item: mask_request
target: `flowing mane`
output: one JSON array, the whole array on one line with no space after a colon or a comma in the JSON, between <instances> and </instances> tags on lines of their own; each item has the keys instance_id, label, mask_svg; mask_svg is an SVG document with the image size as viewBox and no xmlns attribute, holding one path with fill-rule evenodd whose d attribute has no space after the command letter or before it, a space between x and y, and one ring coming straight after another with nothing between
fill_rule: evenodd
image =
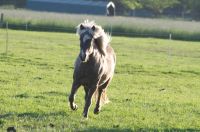
<instances>
[{"instance_id":1,"label":"flowing mane","mask_svg":"<svg viewBox=\"0 0 200 132\"><path fill-rule=\"evenodd\" d=\"M109 44L111 41L111 35L107 33L106 34L104 30L101 26L97 25L94 21L90 21L86 20L82 23L81 23L77 26L77 30L76 32L80 37L83 33L88 32L92 35L95 40L95 41L97 44L98 48L102 51L104 51L103 55L104 53L105 55L106 48ZM95 30L92 30L93 25L95 28ZM81 26L85 27L83 28L85 29L81 29Z\"/></svg>"}]
</instances>

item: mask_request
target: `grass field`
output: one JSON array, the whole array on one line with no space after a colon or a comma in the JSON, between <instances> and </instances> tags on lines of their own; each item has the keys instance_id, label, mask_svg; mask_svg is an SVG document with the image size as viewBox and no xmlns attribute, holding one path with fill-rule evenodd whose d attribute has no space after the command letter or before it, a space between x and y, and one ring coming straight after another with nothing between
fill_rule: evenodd
<instances>
[{"instance_id":1,"label":"grass field","mask_svg":"<svg viewBox=\"0 0 200 132\"><path fill-rule=\"evenodd\" d=\"M15 10L1 9L0 7L0 13L4 13L4 27L6 27L6 22L8 22L9 28L14 29L26 30L43 31L50 31L69 32L73 32L75 27L81 22L85 20L85 19L94 20L99 24L103 26L107 31L112 32L113 35L123 36L142 37L150 37L163 38L168 39L170 34L172 34L172 38L178 40L193 40L200 41L200 22L196 21L188 21L173 19L174 20L166 19L156 19L148 18L126 17L119 16L113 17L100 16L81 14L75 14L59 13L45 12L41 12L26 10Z\"/></svg>"},{"instance_id":2,"label":"grass field","mask_svg":"<svg viewBox=\"0 0 200 132\"><path fill-rule=\"evenodd\" d=\"M1 29L0 32L0 131L6 131L7 128L13 126L19 131L200 131L200 42L190 42L145 38L112 37L112 45L117 54L117 65L115 75L111 84L108 90L108 96L112 102L102 108L102 112L98 115L93 115L94 101L90 110L89 119L85 121L82 117L82 113L84 102L84 93L82 88L80 88L76 97L76 101L79 106L78 112L71 111L68 105L67 97L71 88L73 68L74 61L79 51L79 43L78 38L75 34L61 33L35 32L18 31L10 30L8 32L9 36L8 55L5 55L5 41L6 31Z\"/></svg>"}]
</instances>

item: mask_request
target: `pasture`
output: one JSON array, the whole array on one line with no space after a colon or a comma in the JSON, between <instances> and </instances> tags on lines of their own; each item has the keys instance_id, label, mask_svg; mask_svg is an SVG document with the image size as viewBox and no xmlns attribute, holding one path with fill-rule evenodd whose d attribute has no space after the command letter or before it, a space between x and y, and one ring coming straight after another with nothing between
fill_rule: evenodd
<instances>
[{"instance_id":1,"label":"pasture","mask_svg":"<svg viewBox=\"0 0 200 132\"><path fill-rule=\"evenodd\" d=\"M84 103L84 89L80 88L76 97L76 102L80 108L75 112L69 108L68 99L68 95L71 89L72 77L75 59L79 51L79 38L74 34L65 33L33 32L8 30L9 37L8 54L5 54L6 31L0 28L0 130L5 131L8 127L13 126L19 131L200 131L200 42L189 42L148 38L139 38L117 37L112 37L112 45L116 52L117 56L117 65L114 77L108 89L108 96L111 102L102 108L102 112L98 115L93 115L94 101L89 113L89 119L85 120L81 117Z\"/></svg>"}]
</instances>

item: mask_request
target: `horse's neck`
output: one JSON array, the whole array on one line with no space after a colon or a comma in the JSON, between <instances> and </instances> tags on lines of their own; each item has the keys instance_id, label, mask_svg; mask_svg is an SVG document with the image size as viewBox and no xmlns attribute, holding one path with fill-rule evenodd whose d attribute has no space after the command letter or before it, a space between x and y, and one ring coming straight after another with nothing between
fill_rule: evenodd
<instances>
[{"instance_id":1,"label":"horse's neck","mask_svg":"<svg viewBox=\"0 0 200 132\"><path fill-rule=\"evenodd\" d=\"M92 61L96 63L100 63L101 60L102 62L103 55L99 52L97 48L95 48L89 59L89 61Z\"/></svg>"}]
</instances>

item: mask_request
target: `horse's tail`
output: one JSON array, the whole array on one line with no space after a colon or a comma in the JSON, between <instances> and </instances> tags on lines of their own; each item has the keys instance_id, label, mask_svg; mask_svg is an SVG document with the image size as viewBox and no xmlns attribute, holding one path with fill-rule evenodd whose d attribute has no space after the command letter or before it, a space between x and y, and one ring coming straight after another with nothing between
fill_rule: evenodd
<instances>
[{"instance_id":1,"label":"horse's tail","mask_svg":"<svg viewBox=\"0 0 200 132\"><path fill-rule=\"evenodd\" d=\"M101 95L100 101L100 105L103 106L105 104L109 103L110 102L107 95L106 90L107 89L104 89ZM98 88L95 92L95 99L97 103L98 98L99 90L98 92Z\"/></svg>"},{"instance_id":2,"label":"horse's tail","mask_svg":"<svg viewBox=\"0 0 200 132\"><path fill-rule=\"evenodd\" d=\"M102 105L106 104L110 102L107 95L106 90L107 89L103 90L101 97L101 105Z\"/></svg>"}]
</instances>

